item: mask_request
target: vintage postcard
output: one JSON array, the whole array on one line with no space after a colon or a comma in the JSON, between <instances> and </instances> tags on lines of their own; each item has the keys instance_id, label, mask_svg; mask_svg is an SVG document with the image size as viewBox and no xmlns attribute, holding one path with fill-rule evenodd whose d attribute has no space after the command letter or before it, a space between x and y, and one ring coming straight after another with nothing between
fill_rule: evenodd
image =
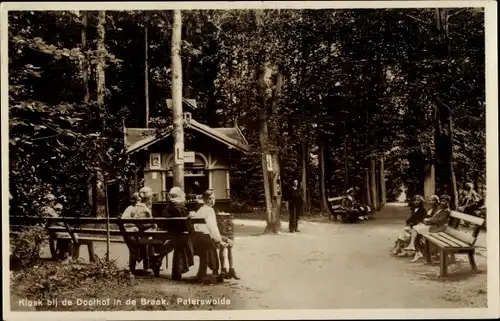
<instances>
[{"instance_id":1,"label":"vintage postcard","mask_svg":"<svg viewBox=\"0 0 500 321\"><path fill-rule=\"evenodd\" d=\"M161 319L350 319L499 318L498 115L497 10L495 1L406 1L208 2L10 2L1 4L3 291L4 319L108 319L112 320Z\"/></svg>"}]
</instances>

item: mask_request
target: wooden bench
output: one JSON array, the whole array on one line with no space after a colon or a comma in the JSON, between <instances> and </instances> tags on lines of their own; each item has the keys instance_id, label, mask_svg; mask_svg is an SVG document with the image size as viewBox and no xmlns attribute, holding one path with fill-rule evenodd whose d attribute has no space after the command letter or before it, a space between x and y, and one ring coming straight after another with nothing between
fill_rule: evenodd
<instances>
[{"instance_id":1,"label":"wooden bench","mask_svg":"<svg viewBox=\"0 0 500 321\"><path fill-rule=\"evenodd\" d=\"M343 202L345 198L345 196L338 196L340 197L335 197L329 198L327 199L330 204L330 213L329 218L331 219L335 219L341 221L346 210L343 206Z\"/></svg>"},{"instance_id":2,"label":"wooden bench","mask_svg":"<svg viewBox=\"0 0 500 321\"><path fill-rule=\"evenodd\" d=\"M42 217L11 217L11 221L16 219L19 223L14 226L20 227L19 221L29 225L38 224L46 224L49 237L49 245L52 257L57 259L56 242L70 242L69 254L76 260L80 255L80 246L86 245L89 252L89 259L92 263L96 258L93 245L94 242L107 242L109 232L109 241L123 243L127 245L129 252L129 268L134 274L137 261L143 261L143 267L146 271L152 265L154 275L158 276L162 261L166 254L173 250L170 242L177 236L194 234L193 224L205 224L204 219L199 219L186 217L180 218L155 218L145 219L95 218L81 217L83 218L69 217L48 218ZM141 224L157 224L160 229L152 231L133 231L125 229L125 224ZM89 226L95 224L109 224L117 225L119 229L101 229ZM175 261L173 265L172 278L181 279L180 271L175 271ZM15 230L10 234L16 234ZM174 254L174 260L178 257Z\"/></svg>"},{"instance_id":3,"label":"wooden bench","mask_svg":"<svg viewBox=\"0 0 500 321\"><path fill-rule=\"evenodd\" d=\"M140 219L117 219L116 221L122 236L129 250L129 266L131 273L135 272L136 262L143 260L143 266L144 270L148 270L150 264L155 276L159 276L159 271L164 257L174 249L172 242L176 237L188 236L195 234L193 224L205 224L205 220L196 218L184 217L177 218L162 218ZM146 224L157 224L158 230L145 230L139 231L125 228L125 224L132 224L140 226ZM178 264L177 260L180 258L174 250L172 270L172 278L176 280L181 279L182 271L177 270Z\"/></svg>"},{"instance_id":4,"label":"wooden bench","mask_svg":"<svg viewBox=\"0 0 500 321\"><path fill-rule=\"evenodd\" d=\"M451 211L450 220L456 219L465 221L474 225L472 234L461 231L454 227L448 226L445 231L437 233L430 233L426 235L423 235L426 241L425 244L425 256L428 263L432 263L430 249L430 245L437 247L440 253L440 277L447 277L447 258L450 253L453 257L456 254L467 254L473 272L477 271L474 255L475 253L475 244L481 228L485 222L485 219L462 213L455 211Z\"/></svg>"}]
</instances>

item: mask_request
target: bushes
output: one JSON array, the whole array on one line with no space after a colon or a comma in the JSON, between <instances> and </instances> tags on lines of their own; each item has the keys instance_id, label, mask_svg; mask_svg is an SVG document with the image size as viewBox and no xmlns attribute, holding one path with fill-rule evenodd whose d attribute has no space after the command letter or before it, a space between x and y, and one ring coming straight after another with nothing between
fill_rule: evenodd
<instances>
[{"instance_id":1,"label":"bushes","mask_svg":"<svg viewBox=\"0 0 500 321\"><path fill-rule=\"evenodd\" d=\"M48 261L35 264L28 268L11 276L11 288L16 288L19 296L34 300L51 300L56 299L61 302L63 299L92 298L98 297L111 289L118 287L125 287L131 285L133 279L129 272L118 268L114 261L104 262L99 260L90 264L81 264L78 262L52 262ZM53 310L53 307L40 306L36 309ZM79 306L80 311L86 308ZM65 308L59 307L58 310Z\"/></svg>"},{"instance_id":2,"label":"bushes","mask_svg":"<svg viewBox=\"0 0 500 321\"><path fill-rule=\"evenodd\" d=\"M10 239L10 266L11 270L15 270L29 267L39 261L40 257L40 251L42 247L48 240L48 236L44 227L39 225L24 227L18 236Z\"/></svg>"}]
</instances>

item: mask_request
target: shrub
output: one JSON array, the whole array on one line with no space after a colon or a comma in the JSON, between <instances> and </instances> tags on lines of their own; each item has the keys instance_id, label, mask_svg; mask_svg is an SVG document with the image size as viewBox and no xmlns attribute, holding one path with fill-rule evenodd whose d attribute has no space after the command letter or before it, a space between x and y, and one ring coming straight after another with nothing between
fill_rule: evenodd
<instances>
[{"instance_id":1,"label":"shrub","mask_svg":"<svg viewBox=\"0 0 500 321\"><path fill-rule=\"evenodd\" d=\"M22 229L19 235L10 239L10 268L13 270L30 267L40 260L40 251L42 247L48 240L48 236L44 227L39 225L27 226Z\"/></svg>"},{"instance_id":2,"label":"shrub","mask_svg":"<svg viewBox=\"0 0 500 321\"><path fill-rule=\"evenodd\" d=\"M133 279L129 272L118 268L114 261L104 262L98 259L96 262L90 264L70 261L62 262L41 262L17 273L14 273L11 278L11 287L18 288L21 292L20 294L30 299L36 300L57 299L61 300L67 298L69 293L73 293L78 294L78 297L93 297L98 295L108 289L118 286L125 286L131 284ZM45 309L42 305L39 309Z\"/></svg>"}]
</instances>

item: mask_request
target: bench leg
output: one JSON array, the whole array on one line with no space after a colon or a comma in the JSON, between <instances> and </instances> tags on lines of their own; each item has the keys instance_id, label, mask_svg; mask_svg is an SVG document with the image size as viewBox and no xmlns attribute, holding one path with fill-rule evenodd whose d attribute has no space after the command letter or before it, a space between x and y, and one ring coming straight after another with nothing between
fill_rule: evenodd
<instances>
[{"instance_id":1,"label":"bench leg","mask_svg":"<svg viewBox=\"0 0 500 321\"><path fill-rule=\"evenodd\" d=\"M77 244L73 244L72 255L72 259L76 261L77 260L79 259L80 255L80 246L83 244L79 243L75 243Z\"/></svg>"},{"instance_id":2,"label":"bench leg","mask_svg":"<svg viewBox=\"0 0 500 321\"><path fill-rule=\"evenodd\" d=\"M473 272L476 273L477 271L477 266L475 261L474 252L472 251L470 252L468 252L469 261Z\"/></svg>"},{"instance_id":3,"label":"bench leg","mask_svg":"<svg viewBox=\"0 0 500 321\"><path fill-rule=\"evenodd\" d=\"M51 255L53 260L56 260L57 258L56 241L55 239L50 239L49 242L49 246Z\"/></svg>"},{"instance_id":4,"label":"bench leg","mask_svg":"<svg viewBox=\"0 0 500 321\"><path fill-rule=\"evenodd\" d=\"M425 241L425 250L424 248L426 263L431 264L432 262L431 254L430 249L430 243L427 241Z\"/></svg>"},{"instance_id":5,"label":"bench leg","mask_svg":"<svg viewBox=\"0 0 500 321\"><path fill-rule=\"evenodd\" d=\"M441 250L440 267L440 276L442 277L446 277L447 275L447 253L443 250Z\"/></svg>"},{"instance_id":6,"label":"bench leg","mask_svg":"<svg viewBox=\"0 0 500 321\"><path fill-rule=\"evenodd\" d=\"M449 263L451 264L455 264L456 262L456 258L455 253L449 253L449 259L450 257Z\"/></svg>"},{"instance_id":7,"label":"bench leg","mask_svg":"<svg viewBox=\"0 0 500 321\"><path fill-rule=\"evenodd\" d=\"M95 262L96 261L95 259L95 255L96 257L94 250L93 242L91 242L87 244L89 257L89 261L91 262Z\"/></svg>"}]
</instances>

